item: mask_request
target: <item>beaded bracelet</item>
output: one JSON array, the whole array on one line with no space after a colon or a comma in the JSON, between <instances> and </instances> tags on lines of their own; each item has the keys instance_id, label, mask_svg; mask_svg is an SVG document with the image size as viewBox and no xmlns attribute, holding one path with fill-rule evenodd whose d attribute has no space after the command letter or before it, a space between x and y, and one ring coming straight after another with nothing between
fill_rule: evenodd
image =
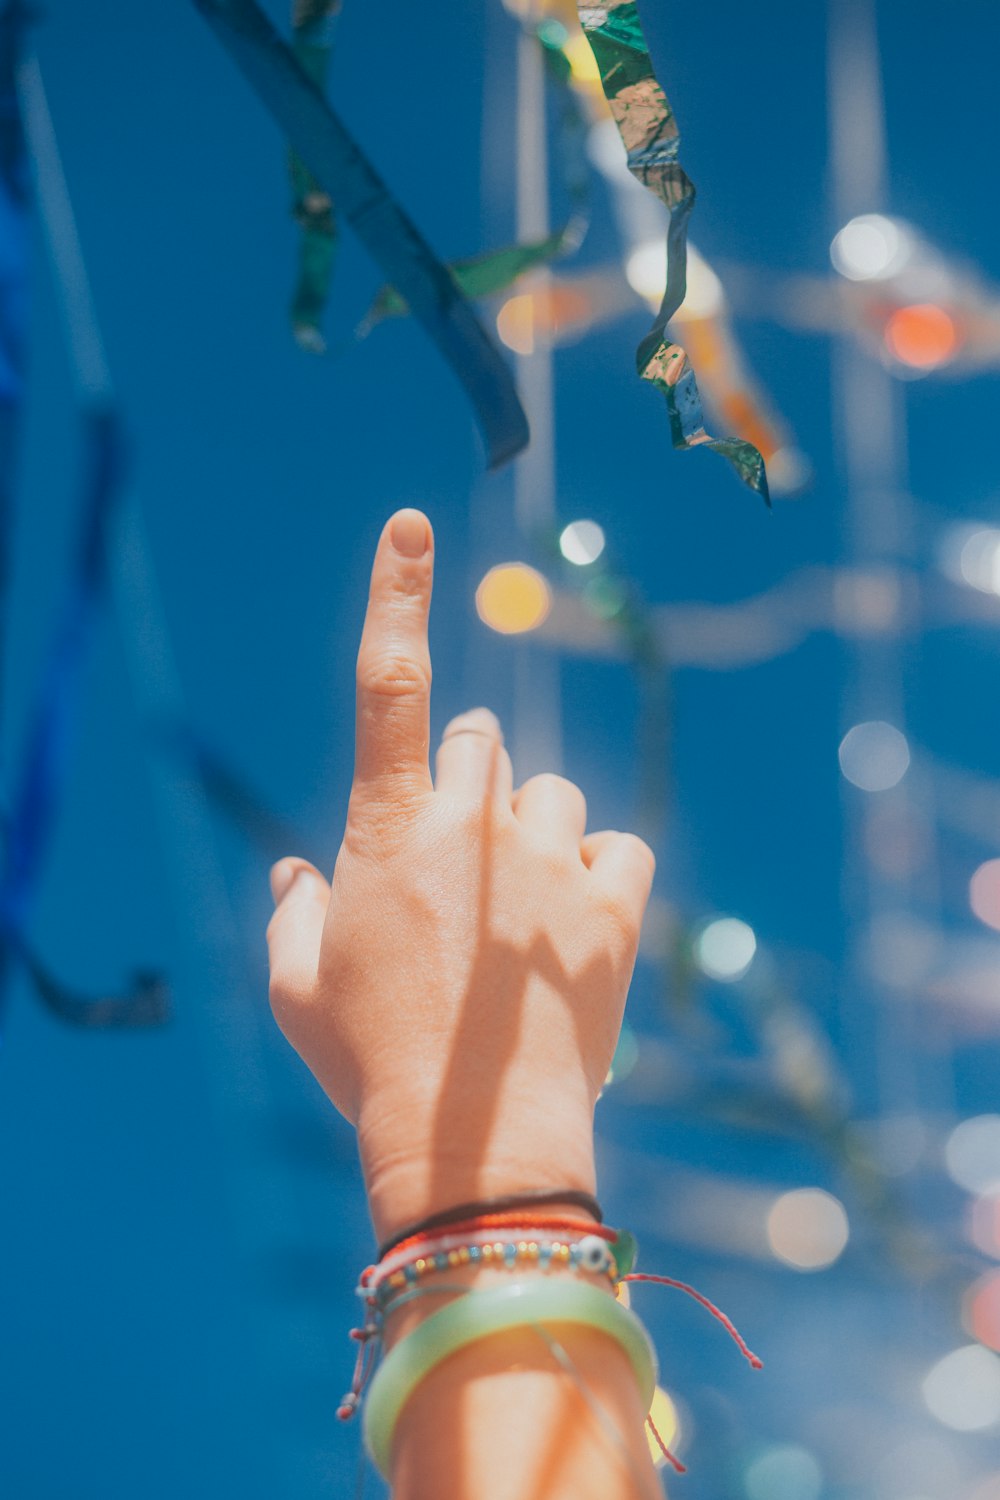
<instances>
[{"instance_id":1,"label":"beaded bracelet","mask_svg":"<svg viewBox=\"0 0 1000 1500\"><path fill-rule=\"evenodd\" d=\"M373 1298L382 1307L391 1294L415 1283L423 1276L467 1266L491 1266L513 1270L520 1264L535 1264L543 1273L558 1267L594 1274L606 1274L614 1285L620 1275L613 1251L604 1238L597 1235L586 1235L574 1243L541 1235L527 1239L500 1241L485 1232L480 1235L445 1237L427 1244L428 1252L404 1261L392 1260L387 1268L378 1267L370 1278L359 1286L358 1293L366 1299Z\"/></svg>"},{"instance_id":2,"label":"beaded bracelet","mask_svg":"<svg viewBox=\"0 0 1000 1500\"><path fill-rule=\"evenodd\" d=\"M594 1328L615 1339L623 1347L635 1373L645 1410L649 1409L656 1386L657 1364L655 1351L641 1322L618 1301L586 1283L559 1279L554 1281L522 1281L467 1293L424 1321L389 1352L373 1377L363 1409L364 1438L369 1454L384 1477L388 1478L393 1434L402 1409L422 1380L450 1355L483 1338L510 1329L566 1323Z\"/></svg>"}]
</instances>

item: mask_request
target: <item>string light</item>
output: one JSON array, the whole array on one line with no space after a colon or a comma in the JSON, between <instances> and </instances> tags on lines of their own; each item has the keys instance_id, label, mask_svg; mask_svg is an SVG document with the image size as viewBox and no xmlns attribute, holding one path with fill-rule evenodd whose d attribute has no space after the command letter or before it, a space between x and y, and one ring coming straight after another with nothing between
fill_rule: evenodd
<instances>
[{"instance_id":1,"label":"string light","mask_svg":"<svg viewBox=\"0 0 1000 1500\"><path fill-rule=\"evenodd\" d=\"M983 1114L963 1121L954 1128L945 1144L945 1161L948 1172L954 1182L969 1191L978 1194L1000 1192L1000 1114Z\"/></svg>"},{"instance_id":2,"label":"string light","mask_svg":"<svg viewBox=\"0 0 1000 1500\"><path fill-rule=\"evenodd\" d=\"M823 1475L817 1460L808 1450L798 1445L783 1444L768 1447L748 1465L744 1477L744 1486L748 1500L818 1500L823 1488Z\"/></svg>"},{"instance_id":3,"label":"string light","mask_svg":"<svg viewBox=\"0 0 1000 1500\"><path fill-rule=\"evenodd\" d=\"M959 346L958 330L950 314L936 304L924 303L904 306L893 312L886 323L883 335L887 349L896 360L916 371L930 371L946 364L955 356Z\"/></svg>"},{"instance_id":4,"label":"string light","mask_svg":"<svg viewBox=\"0 0 1000 1500\"><path fill-rule=\"evenodd\" d=\"M775 1199L767 1218L768 1241L776 1258L801 1271L815 1271L828 1268L840 1257L849 1240L849 1225L846 1211L838 1199L824 1190L816 1188L804 1188L786 1192Z\"/></svg>"},{"instance_id":5,"label":"string light","mask_svg":"<svg viewBox=\"0 0 1000 1500\"><path fill-rule=\"evenodd\" d=\"M922 1382L922 1393L929 1412L944 1425L956 1431L978 1431L995 1425L1000 1419L1000 1358L982 1345L974 1344L957 1349L945 1356L934 1365Z\"/></svg>"},{"instance_id":6,"label":"string light","mask_svg":"<svg viewBox=\"0 0 1000 1500\"><path fill-rule=\"evenodd\" d=\"M970 879L969 892L970 907L975 916L986 925L996 930L1000 930L1000 859L991 859L981 864Z\"/></svg>"},{"instance_id":7,"label":"string light","mask_svg":"<svg viewBox=\"0 0 1000 1500\"><path fill-rule=\"evenodd\" d=\"M838 753L842 773L848 781L862 790L873 792L888 790L898 784L908 770L910 763L910 752L905 736L893 726L883 721L869 721L854 726L843 738Z\"/></svg>"},{"instance_id":8,"label":"string light","mask_svg":"<svg viewBox=\"0 0 1000 1500\"><path fill-rule=\"evenodd\" d=\"M681 1434L680 1420L675 1403L666 1391L657 1385L649 1410L649 1416L667 1448L675 1450ZM650 1454L656 1467L661 1467L667 1460L647 1427L646 1436Z\"/></svg>"},{"instance_id":9,"label":"string light","mask_svg":"<svg viewBox=\"0 0 1000 1500\"><path fill-rule=\"evenodd\" d=\"M477 611L483 622L495 631L504 634L526 633L538 627L548 615L551 607L551 594L548 583L538 571L526 564L516 562L496 566L487 573L477 588L475 599Z\"/></svg>"},{"instance_id":10,"label":"string light","mask_svg":"<svg viewBox=\"0 0 1000 1500\"><path fill-rule=\"evenodd\" d=\"M519 294L509 298L499 309L496 321L498 335L504 345L519 355L531 355L535 348L535 321L532 295Z\"/></svg>"},{"instance_id":11,"label":"string light","mask_svg":"<svg viewBox=\"0 0 1000 1500\"><path fill-rule=\"evenodd\" d=\"M963 1297L963 1323L968 1333L980 1343L995 1351L1000 1350L1000 1272L994 1270L977 1279Z\"/></svg>"},{"instance_id":12,"label":"string light","mask_svg":"<svg viewBox=\"0 0 1000 1500\"><path fill-rule=\"evenodd\" d=\"M560 551L565 559L578 566L584 566L593 563L601 554L605 547L605 535L602 528L595 522L588 520L579 520L571 523L564 528L559 539Z\"/></svg>"},{"instance_id":13,"label":"string light","mask_svg":"<svg viewBox=\"0 0 1000 1500\"><path fill-rule=\"evenodd\" d=\"M912 240L902 225L882 215L870 214L855 217L838 232L831 243L830 254L834 268L844 277L853 281L883 280L892 277L906 265L912 254Z\"/></svg>"},{"instance_id":14,"label":"string light","mask_svg":"<svg viewBox=\"0 0 1000 1500\"><path fill-rule=\"evenodd\" d=\"M705 926L695 941L694 954L696 962L707 977L724 982L734 982L742 978L748 971L756 953L757 944L753 928L738 918L725 917L713 920Z\"/></svg>"}]
</instances>

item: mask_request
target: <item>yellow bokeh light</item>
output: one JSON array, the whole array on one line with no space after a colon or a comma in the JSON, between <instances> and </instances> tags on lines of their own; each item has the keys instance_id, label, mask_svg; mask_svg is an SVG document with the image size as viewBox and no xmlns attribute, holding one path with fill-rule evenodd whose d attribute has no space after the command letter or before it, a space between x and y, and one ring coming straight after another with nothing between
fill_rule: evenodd
<instances>
[{"instance_id":1,"label":"yellow bokeh light","mask_svg":"<svg viewBox=\"0 0 1000 1500\"><path fill-rule=\"evenodd\" d=\"M524 563L507 563L492 568L478 586L475 597L477 612L484 623L497 632L507 634L525 633L539 627L551 609L551 595L548 583L538 571Z\"/></svg>"},{"instance_id":2,"label":"yellow bokeh light","mask_svg":"<svg viewBox=\"0 0 1000 1500\"><path fill-rule=\"evenodd\" d=\"M569 61L574 79L583 84L596 84L600 89L601 85L600 70L588 39L581 30L570 36L564 44L563 49Z\"/></svg>"},{"instance_id":3,"label":"yellow bokeh light","mask_svg":"<svg viewBox=\"0 0 1000 1500\"><path fill-rule=\"evenodd\" d=\"M505 346L520 355L531 355L535 350L535 319L533 301L531 294L519 294L508 299L499 310L496 321L498 335Z\"/></svg>"},{"instance_id":4,"label":"yellow bokeh light","mask_svg":"<svg viewBox=\"0 0 1000 1500\"><path fill-rule=\"evenodd\" d=\"M662 1387L657 1386L650 1406L649 1417L656 1428L665 1445L673 1452L680 1433L680 1423L676 1407L672 1399ZM658 1443L648 1427L645 1430L650 1454L656 1467L661 1467L666 1461Z\"/></svg>"}]
</instances>

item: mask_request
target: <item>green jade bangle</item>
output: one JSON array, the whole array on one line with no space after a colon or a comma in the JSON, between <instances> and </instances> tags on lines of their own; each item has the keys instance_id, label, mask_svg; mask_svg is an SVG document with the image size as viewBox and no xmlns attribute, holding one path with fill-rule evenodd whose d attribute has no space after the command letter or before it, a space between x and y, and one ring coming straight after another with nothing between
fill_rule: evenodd
<instances>
[{"instance_id":1,"label":"green jade bangle","mask_svg":"<svg viewBox=\"0 0 1000 1500\"><path fill-rule=\"evenodd\" d=\"M492 1334L533 1325L570 1324L591 1327L615 1339L624 1350L634 1370L645 1409L649 1409L657 1385L657 1355L641 1322L619 1300L583 1282L532 1279L470 1292L428 1318L387 1354L371 1382L363 1408L364 1440L370 1456L382 1475L388 1479L393 1434L401 1411L421 1381L450 1355Z\"/></svg>"}]
</instances>

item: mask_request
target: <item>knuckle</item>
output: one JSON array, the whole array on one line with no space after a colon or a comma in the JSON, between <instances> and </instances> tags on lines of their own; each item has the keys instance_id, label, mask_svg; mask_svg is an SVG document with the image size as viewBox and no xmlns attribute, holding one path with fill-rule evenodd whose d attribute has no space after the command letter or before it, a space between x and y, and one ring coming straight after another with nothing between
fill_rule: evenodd
<instances>
[{"instance_id":1,"label":"knuckle","mask_svg":"<svg viewBox=\"0 0 1000 1500\"><path fill-rule=\"evenodd\" d=\"M623 841L623 847L645 864L651 875L656 872L656 857L649 845L640 837L633 833L624 833L619 836Z\"/></svg>"},{"instance_id":2,"label":"knuckle","mask_svg":"<svg viewBox=\"0 0 1000 1500\"><path fill-rule=\"evenodd\" d=\"M365 653L359 656L357 668L358 685L371 696L389 699L428 695L431 687L431 670L429 662L412 656L401 650L388 650L376 653Z\"/></svg>"}]
</instances>

